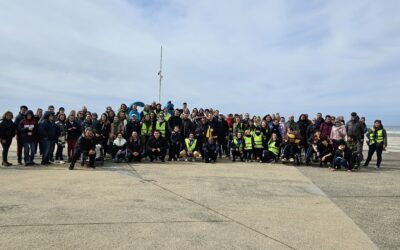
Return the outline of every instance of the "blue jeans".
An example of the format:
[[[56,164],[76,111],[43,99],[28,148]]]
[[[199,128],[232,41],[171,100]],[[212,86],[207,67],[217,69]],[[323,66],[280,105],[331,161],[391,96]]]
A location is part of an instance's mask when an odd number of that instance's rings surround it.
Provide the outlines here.
[[[44,164],[49,163],[51,151],[52,146],[53,142],[53,141],[47,139],[43,139],[42,141],[41,139],[42,151],[42,162],[40,163]]]
[[[348,164],[347,160],[344,160],[346,159],[340,157],[336,157],[334,160],[334,166],[336,169],[340,169],[341,167],[348,168]]]
[[[25,142],[23,143],[24,153],[24,160],[25,164],[28,164],[33,163],[35,153],[36,149],[36,142]]]

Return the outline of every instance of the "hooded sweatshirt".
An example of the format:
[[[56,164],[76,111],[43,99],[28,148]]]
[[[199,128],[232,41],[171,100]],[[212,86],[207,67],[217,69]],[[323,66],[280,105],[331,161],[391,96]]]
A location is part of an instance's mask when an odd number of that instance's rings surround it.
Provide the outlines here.
[[[22,141],[25,143],[31,143],[36,141],[38,136],[38,125],[35,119],[34,120],[34,115],[33,111],[29,110],[26,114],[24,119],[19,123],[19,131],[21,135]],[[28,115],[32,115],[30,119],[26,119]]]

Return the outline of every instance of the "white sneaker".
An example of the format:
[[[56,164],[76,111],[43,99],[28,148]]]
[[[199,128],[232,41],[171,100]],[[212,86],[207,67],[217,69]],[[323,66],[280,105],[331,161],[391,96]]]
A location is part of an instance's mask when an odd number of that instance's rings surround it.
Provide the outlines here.
[[[61,164],[65,164],[65,162],[63,161],[58,162]]]

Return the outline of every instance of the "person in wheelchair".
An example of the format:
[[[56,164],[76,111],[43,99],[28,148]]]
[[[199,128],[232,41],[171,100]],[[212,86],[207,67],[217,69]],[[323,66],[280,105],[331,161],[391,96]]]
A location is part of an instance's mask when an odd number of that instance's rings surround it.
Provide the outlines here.
[[[95,153],[96,155],[95,149],[96,145],[93,136],[93,132],[91,128],[86,128],[83,135],[80,136],[77,141],[75,145],[74,154],[69,167],[69,170],[73,170],[76,162],[83,154],[83,160],[81,165],[83,166],[84,162],[86,159],[86,157],[89,157],[89,167],[94,168],[95,168],[94,161],[95,163]]]
[[[283,151],[282,163],[283,162],[287,162],[287,161],[291,162],[295,162],[295,157],[299,155],[301,152],[300,144],[301,140],[300,139],[300,135],[294,130],[292,128],[288,127],[287,137]]]
[[[127,151],[127,142],[125,138],[124,139],[123,134],[122,132],[118,132],[117,134],[117,138],[114,140],[113,145],[113,161],[116,163],[124,162],[126,161]]]

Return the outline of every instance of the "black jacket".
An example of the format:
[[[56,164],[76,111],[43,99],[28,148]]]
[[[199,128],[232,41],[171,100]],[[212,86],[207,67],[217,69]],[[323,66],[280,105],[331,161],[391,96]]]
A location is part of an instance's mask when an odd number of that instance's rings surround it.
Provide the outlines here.
[[[79,122],[75,121],[72,123],[69,121],[66,122],[67,132],[67,139],[70,140],[76,140],[81,136],[82,132],[81,127]]]
[[[344,158],[347,162],[350,162],[352,152],[351,154],[351,152],[349,148],[347,147],[343,150],[337,149],[334,155],[334,159],[338,157]]]
[[[11,120],[1,120],[0,125],[0,138],[6,140],[11,140],[16,134],[17,129],[17,125]]]
[[[139,136],[141,133],[141,126],[139,121],[136,121],[134,122],[130,120],[131,121],[128,121],[125,127],[125,134],[126,138],[130,138],[132,136],[132,132],[137,132]]]
[[[96,146],[95,142],[93,138],[91,139],[87,138],[83,135],[79,137],[75,145],[75,151],[78,152],[78,151],[83,152],[88,152],[91,150],[95,150],[95,146]]]
[[[178,132],[172,131],[170,137],[170,141],[171,145],[182,145],[182,137],[181,132]]]
[[[216,132],[215,130],[214,134],[221,138],[222,137],[226,137],[228,135],[229,131],[229,127],[227,122],[225,121],[227,120],[218,120],[218,122],[216,124]]]
[[[207,142],[204,147],[204,151],[207,152],[211,152],[216,153],[218,152],[218,148],[216,143],[212,143],[212,144],[207,141]]]
[[[26,117],[21,113],[19,113],[16,117],[14,121],[14,122],[17,127],[21,124],[19,123]],[[18,129],[17,133],[19,137],[20,134],[20,131]]]
[[[182,120],[179,116],[175,116],[175,115],[171,117],[170,117],[168,121],[168,128],[170,132],[172,132],[174,128],[174,126],[178,126],[181,131],[182,129],[182,124],[183,126]]]
[[[98,122],[96,125],[96,133],[100,134],[101,135],[103,139],[108,138],[111,130],[111,126],[110,123],[104,123]]]
[[[146,147],[147,145],[147,151],[151,151],[154,148],[160,148],[161,151],[166,151],[167,147],[167,143],[165,138],[161,136],[157,139],[153,136],[151,136],[148,141]]]
[[[182,133],[184,137],[184,138],[188,138],[190,133],[191,132],[193,131],[193,127],[192,122],[190,119],[182,119]]]
[[[44,115],[43,114],[43,118],[38,125],[39,137],[42,140],[49,140],[56,141],[58,138],[58,129],[56,125],[52,122],[49,120],[50,112],[46,111]]]
[[[127,147],[130,152],[142,152],[143,148],[141,142],[139,138],[135,141],[131,138],[128,140],[128,144]]]

